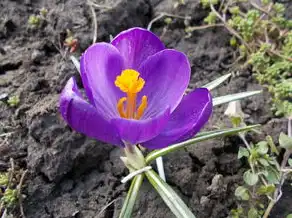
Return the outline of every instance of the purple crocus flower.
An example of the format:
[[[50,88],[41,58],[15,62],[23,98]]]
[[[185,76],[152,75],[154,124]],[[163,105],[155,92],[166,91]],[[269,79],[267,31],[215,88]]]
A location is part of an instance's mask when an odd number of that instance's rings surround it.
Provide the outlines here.
[[[187,57],[181,52],[171,49],[166,49],[158,37],[149,31],[141,28],[133,28],[122,32],[113,39],[111,43],[96,43],[89,47],[81,57],[81,77],[89,103],[84,99],[79,91],[74,78],[69,79],[60,97],[60,110],[63,117],[70,126],[77,131],[102,141],[124,147],[125,143],[134,145],[138,144],[151,149],[161,148],[188,139],[198,132],[208,120],[212,110],[212,100],[209,91],[205,88],[198,88],[186,95],[183,95],[189,83],[191,70]]]

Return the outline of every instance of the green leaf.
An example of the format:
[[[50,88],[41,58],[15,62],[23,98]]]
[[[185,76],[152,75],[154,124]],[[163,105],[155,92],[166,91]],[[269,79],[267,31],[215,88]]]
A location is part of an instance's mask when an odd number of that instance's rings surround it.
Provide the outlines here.
[[[266,186],[264,185],[262,185],[258,188],[257,193],[260,194],[266,194],[266,195],[274,193],[275,189],[275,186],[272,184]]]
[[[262,141],[258,143],[257,142],[257,147],[256,149],[259,154],[263,155],[267,153],[269,149],[268,144],[266,141]]]
[[[265,176],[269,183],[272,184],[279,184],[279,178],[280,180],[279,172],[273,167],[267,167],[266,170],[268,174]]]
[[[248,149],[243,147],[239,147],[238,155],[238,159],[241,159],[243,157],[249,157],[249,153]]]
[[[173,189],[158,176],[153,170],[150,170],[145,172],[146,176],[151,184],[160,195],[166,204],[170,209],[176,217],[181,218],[195,218],[195,217],[188,207],[186,205]]]
[[[135,202],[140,188],[144,178],[144,174],[140,174],[136,176],[135,176],[131,183],[131,185],[126,198],[119,216],[119,218],[130,218],[132,217],[132,213]]]
[[[80,74],[80,63],[76,57],[72,55],[71,54],[70,58],[73,63],[75,66],[75,67],[78,71]]]
[[[292,168],[292,158],[289,158],[288,161],[289,166],[291,166]]]
[[[270,165],[268,161],[267,160],[263,158],[259,158],[258,161],[259,161],[261,165],[265,166],[269,166]]]
[[[245,172],[243,176],[243,178],[246,184],[250,185],[251,186],[255,185],[258,181],[259,180],[258,175],[254,173],[250,170],[249,170]]]
[[[292,218],[292,214],[289,214],[289,216],[288,214],[286,218]]]
[[[266,135],[266,141],[267,141],[269,146],[270,146],[271,151],[276,154],[279,155],[279,152],[276,146],[273,141],[272,137],[268,135],[267,137]]]
[[[221,129],[217,129],[217,130],[208,131],[204,132],[201,132],[197,133],[195,137],[197,138],[198,137],[205,136],[211,134],[217,133],[223,131]]]
[[[235,196],[242,200],[246,200],[245,201],[249,200],[250,196],[249,197],[249,193],[247,189],[248,188],[242,187],[244,186],[240,186],[236,188],[235,192]]]
[[[145,158],[146,164],[156,159],[156,158],[186,147],[187,146],[192,145],[198,142],[204,141],[218,137],[222,137],[227,135],[236,134],[242,131],[247,131],[257,127],[261,125],[252,125],[250,126],[249,126],[234,128],[227,129],[213,132],[212,130],[210,134],[204,134],[201,136],[196,137],[183,142],[168,146],[168,147],[150,152]]]
[[[224,75],[205,85],[203,87],[208,89],[209,91],[215,88],[221,84],[228,79],[231,75],[231,73]]]
[[[249,209],[251,210],[248,211],[248,218],[258,218],[258,214],[259,216],[257,209],[253,207]]]
[[[274,158],[270,158],[268,161],[270,165],[272,165],[277,166],[278,164],[278,163]]]
[[[261,203],[258,204],[258,205],[261,209],[265,209],[265,205]]]
[[[213,98],[213,106],[215,106],[226,103],[237,100],[252,96],[258,94],[259,94],[263,91],[259,90],[257,91],[252,91],[244,92],[233,94],[217,97]]]
[[[240,218],[241,216],[244,212],[242,207],[238,207],[237,209],[232,209],[231,212],[231,218]]]
[[[282,148],[288,149],[292,149],[292,138],[281,132],[279,138],[279,143]]]

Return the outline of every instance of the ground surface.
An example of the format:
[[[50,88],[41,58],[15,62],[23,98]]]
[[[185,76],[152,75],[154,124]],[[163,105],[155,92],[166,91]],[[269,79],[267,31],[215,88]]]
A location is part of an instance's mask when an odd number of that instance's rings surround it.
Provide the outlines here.
[[[1,139],[0,156],[1,171],[7,169],[9,157],[14,157],[18,166],[29,169],[29,177],[26,183],[24,207],[27,218],[72,218],[118,217],[128,186],[120,184],[120,179],[128,173],[120,161],[121,149],[95,141],[73,131],[63,122],[58,111],[58,97],[64,84],[72,76],[79,78],[78,74],[70,60],[62,57],[57,48],[60,40],[64,39],[66,29],[70,29],[79,41],[79,52],[83,51],[92,43],[93,23],[91,11],[85,1],[75,0],[57,0],[53,1],[37,0],[0,0],[0,94],[20,95],[20,105],[14,109],[4,104],[0,104],[0,133],[14,132],[10,135]],[[199,218],[214,218],[227,217],[228,213],[236,204],[234,190],[242,180],[241,176],[246,164],[237,160],[237,149],[242,143],[236,136],[202,143],[166,157],[165,164],[167,180],[185,200]],[[192,87],[197,87],[229,71],[228,65],[233,61],[232,50],[229,46],[229,37],[227,32],[220,28],[197,31],[189,38],[185,38],[185,24],[183,19],[174,19],[163,34],[164,22],[154,23],[152,30],[163,39],[168,47],[177,49],[187,54],[192,66]],[[207,12],[202,9],[197,0],[186,0],[186,5],[173,9],[174,0],[117,0],[98,3],[113,6],[113,10],[105,11],[96,10],[98,28],[97,41],[109,41],[110,36],[130,27],[139,26],[146,27],[150,20],[161,11],[183,16],[190,16],[190,25],[200,25]],[[255,142],[264,138],[265,134],[270,134],[276,138],[280,131],[286,131],[286,119],[274,117],[269,108],[270,95],[265,91],[262,95],[243,101],[243,111],[250,116],[246,121],[251,124],[259,123],[263,125],[263,135],[251,135],[248,139]],[[136,205],[134,217],[148,218],[173,217],[158,195],[145,183],[142,188],[139,201]],[[213,92],[214,96],[242,91],[262,89],[247,70],[235,74],[231,81]],[[271,217],[282,218],[287,214],[292,212],[292,193],[291,186],[286,186],[286,193]],[[37,30],[28,29],[27,22],[29,15],[37,13],[42,6],[48,9],[47,23]],[[208,127],[222,126],[228,123],[222,114],[226,106],[216,108]],[[217,187],[211,186],[214,177],[219,179]],[[99,214],[103,207],[114,200],[113,204]],[[292,11],[292,3],[286,5]]]

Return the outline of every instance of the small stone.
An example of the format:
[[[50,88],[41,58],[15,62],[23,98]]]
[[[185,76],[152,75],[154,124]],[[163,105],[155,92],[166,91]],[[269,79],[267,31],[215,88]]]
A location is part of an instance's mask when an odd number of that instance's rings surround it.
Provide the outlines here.
[[[7,101],[8,99],[8,94],[7,93],[3,93],[1,94],[0,95],[0,101]]]
[[[32,52],[31,56],[31,60],[36,63],[40,63],[43,58],[45,55],[46,54],[42,51],[40,51],[36,49]]]
[[[215,192],[221,189],[222,189],[222,188],[224,185],[223,176],[220,174],[218,174],[214,176],[212,180],[212,184],[208,187],[207,186],[207,190],[211,191],[215,191]]]
[[[202,196],[200,200],[200,204],[204,207],[209,204],[210,200],[207,196]]]

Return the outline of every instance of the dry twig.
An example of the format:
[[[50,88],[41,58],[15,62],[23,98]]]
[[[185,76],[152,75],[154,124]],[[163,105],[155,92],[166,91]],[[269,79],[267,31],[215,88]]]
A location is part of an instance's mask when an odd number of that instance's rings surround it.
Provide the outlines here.
[[[88,0],[88,4],[91,10],[93,20],[94,28],[93,36],[93,40],[92,44],[96,43],[97,37],[97,20],[95,11],[93,7],[93,5],[94,3]]]

